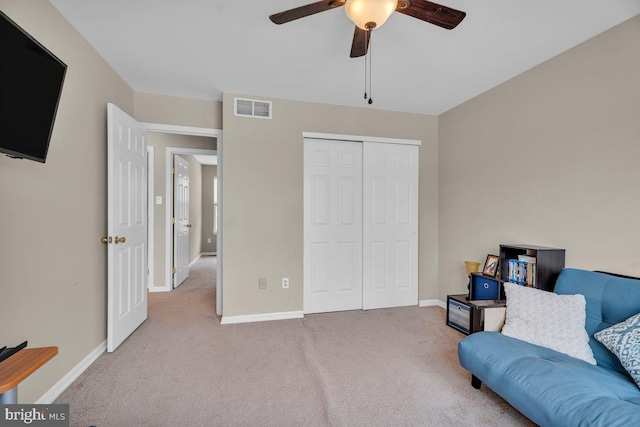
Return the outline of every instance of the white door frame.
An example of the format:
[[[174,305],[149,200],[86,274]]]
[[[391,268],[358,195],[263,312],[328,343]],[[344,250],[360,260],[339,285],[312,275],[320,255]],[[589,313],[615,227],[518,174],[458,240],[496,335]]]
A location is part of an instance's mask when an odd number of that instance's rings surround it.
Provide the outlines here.
[[[306,132],[302,131],[303,138],[316,139],[320,139],[344,141],[365,142],[374,142],[394,144],[414,145],[421,146],[421,140],[376,137],[368,136],[352,135],[334,134],[328,133]]]
[[[154,280],[154,223],[155,211],[154,213],[155,199],[154,183],[155,175],[155,147],[151,146],[147,146],[148,179],[147,183],[148,191],[148,208],[147,212],[148,216],[148,240],[147,244],[148,248],[148,278],[147,289],[152,291],[155,285]]]
[[[223,284],[222,259],[223,231],[222,222],[223,184],[222,161],[223,131],[219,129],[182,126],[151,123],[142,123],[146,128],[148,132],[166,133],[208,137],[214,137],[217,141],[217,150],[209,150],[168,147],[166,154],[166,171],[168,172],[171,167],[173,154],[217,154],[218,198],[219,213],[218,220],[218,234],[216,235],[217,247],[216,292],[216,314],[223,315]],[[168,219],[172,217],[173,193],[172,174],[166,173],[166,194],[165,198],[166,214],[165,243],[166,250],[165,252],[166,274],[165,287],[155,288],[154,291],[171,291],[171,285],[172,245],[167,244],[172,241],[171,223]]]

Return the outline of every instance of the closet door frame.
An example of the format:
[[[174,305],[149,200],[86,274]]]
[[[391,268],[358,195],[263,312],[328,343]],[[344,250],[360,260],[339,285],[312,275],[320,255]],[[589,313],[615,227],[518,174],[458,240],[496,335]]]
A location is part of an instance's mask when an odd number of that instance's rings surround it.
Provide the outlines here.
[[[311,132],[303,132],[303,145],[305,139],[313,139],[350,142],[358,142],[363,144],[362,149],[364,155],[364,146],[367,142],[421,146],[421,140],[403,139],[365,136],[340,134],[335,134]],[[420,266],[416,264],[416,271],[415,273],[416,281],[415,285],[416,291],[415,305],[418,305],[418,295],[417,270]],[[419,195],[417,187],[416,190],[415,211],[419,202]],[[308,283],[303,283],[303,292],[307,293]],[[307,268],[307,252],[302,256],[305,260],[305,264],[304,268]],[[366,301],[364,294],[367,284],[363,283],[363,301]],[[419,241],[416,240],[416,252]],[[307,278],[307,271],[302,275]],[[363,234],[363,243],[366,237]],[[306,249],[306,240],[303,246]],[[393,306],[392,301],[389,307]],[[364,305],[363,309],[368,309]],[[305,294],[302,299],[306,298]],[[363,161],[363,169],[364,167],[364,159]],[[305,193],[304,197],[308,197]],[[365,265],[363,258],[363,266]],[[419,153],[418,158],[419,161]]]

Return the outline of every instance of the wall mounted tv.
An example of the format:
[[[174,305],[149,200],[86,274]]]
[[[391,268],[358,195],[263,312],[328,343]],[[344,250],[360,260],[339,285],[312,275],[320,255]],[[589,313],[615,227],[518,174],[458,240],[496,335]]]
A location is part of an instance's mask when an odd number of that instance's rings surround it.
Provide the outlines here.
[[[66,65],[4,14],[0,10],[0,152],[14,158],[29,159],[44,163],[46,159],[51,135],[66,71]]]

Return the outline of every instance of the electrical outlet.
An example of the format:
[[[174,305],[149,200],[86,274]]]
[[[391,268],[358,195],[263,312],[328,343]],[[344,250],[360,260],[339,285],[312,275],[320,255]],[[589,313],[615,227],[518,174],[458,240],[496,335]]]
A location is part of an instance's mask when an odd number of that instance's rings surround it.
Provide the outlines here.
[[[282,288],[284,289],[288,289],[289,287],[289,279],[287,278],[283,278],[282,281]]]
[[[267,281],[266,278],[259,278],[259,289],[266,289],[267,285]]]
[[[207,243],[212,243],[212,239],[211,238],[207,238]]]

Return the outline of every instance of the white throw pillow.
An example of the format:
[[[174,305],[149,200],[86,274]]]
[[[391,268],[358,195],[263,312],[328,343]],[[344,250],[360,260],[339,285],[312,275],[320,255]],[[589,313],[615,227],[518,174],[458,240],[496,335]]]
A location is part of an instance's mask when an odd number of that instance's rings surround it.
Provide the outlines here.
[[[505,324],[502,330],[502,334],[533,344],[545,347],[571,356],[595,365],[596,362],[589,344],[589,337],[585,329],[586,313],[586,301],[583,295],[562,295],[510,283],[504,283],[507,302]]]

